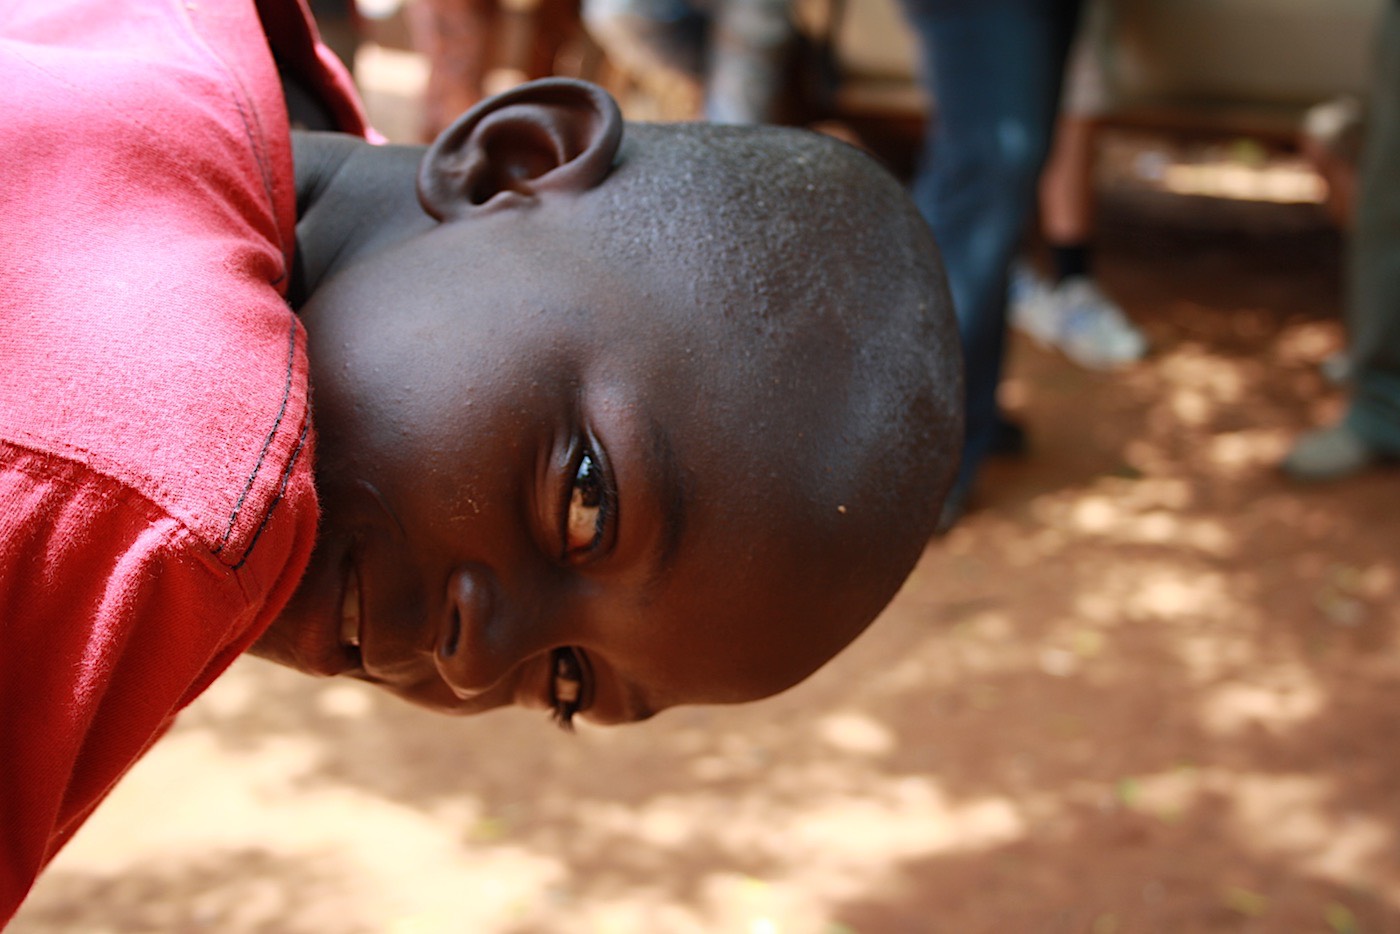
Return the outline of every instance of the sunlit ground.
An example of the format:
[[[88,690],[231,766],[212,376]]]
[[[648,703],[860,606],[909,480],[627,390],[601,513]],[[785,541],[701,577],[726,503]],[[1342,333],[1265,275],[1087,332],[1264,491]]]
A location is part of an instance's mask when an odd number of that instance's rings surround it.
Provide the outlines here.
[[[899,600],[853,648],[797,690],[752,707],[672,711],[643,726],[560,735],[538,715],[506,713],[459,721],[424,714],[357,685],[315,682],[250,659],[236,665],[129,776],[42,881],[12,931],[523,932],[707,932],[810,934],[916,932],[1400,931],[1400,656],[1396,648],[1400,473],[1381,473],[1335,489],[1295,489],[1272,470],[1296,430],[1334,415],[1341,396],[1318,376],[1318,364],[1341,345],[1334,238],[1156,231],[1138,221],[1108,218],[1102,277],[1153,337],[1155,356],[1121,374],[1091,375],[1018,341],[1006,396],[1032,428],[1033,458],[991,469],[974,513],[929,551]]]

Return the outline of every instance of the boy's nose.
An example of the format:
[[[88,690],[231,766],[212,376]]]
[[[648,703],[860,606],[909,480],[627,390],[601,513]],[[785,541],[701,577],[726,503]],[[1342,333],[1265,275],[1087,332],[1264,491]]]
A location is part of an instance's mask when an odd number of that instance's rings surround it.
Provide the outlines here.
[[[457,567],[448,578],[448,592],[438,630],[434,652],[434,661],[440,676],[456,695],[464,699],[483,693],[508,672],[514,663],[507,634],[500,632],[497,623],[499,595],[496,578],[488,568],[476,563]]]

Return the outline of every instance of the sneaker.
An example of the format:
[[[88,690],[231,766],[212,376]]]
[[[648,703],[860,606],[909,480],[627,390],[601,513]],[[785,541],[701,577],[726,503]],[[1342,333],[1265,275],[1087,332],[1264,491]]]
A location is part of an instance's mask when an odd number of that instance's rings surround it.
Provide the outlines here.
[[[1339,386],[1346,386],[1352,382],[1353,368],[1349,355],[1344,352],[1338,352],[1329,356],[1320,363],[1320,370],[1324,378],[1334,385]]]
[[[1012,263],[1008,278],[1008,304],[1013,310],[1043,292],[1048,291],[1052,288],[1051,284],[1034,269],[1028,262],[1018,259]]]
[[[1053,346],[1059,330],[1058,317],[1052,297],[1054,286],[1025,263],[1018,262],[1013,265],[1009,276],[1007,297],[1010,324],[1043,345]]]
[[[1128,320],[1121,309],[1101,292],[1092,280],[1084,277],[1073,277],[1053,286],[1043,280],[1030,284],[1022,277],[1014,273],[1008,293],[1012,325],[1044,346],[1057,348],[1073,361],[1087,368],[1101,370],[1113,369],[1141,359],[1147,351],[1146,336]]]
[[[1294,480],[1306,482],[1321,482],[1345,479],[1360,473],[1383,460],[1385,456],[1358,435],[1343,422],[1330,427],[1312,431],[1302,435],[1280,465],[1282,470]]]

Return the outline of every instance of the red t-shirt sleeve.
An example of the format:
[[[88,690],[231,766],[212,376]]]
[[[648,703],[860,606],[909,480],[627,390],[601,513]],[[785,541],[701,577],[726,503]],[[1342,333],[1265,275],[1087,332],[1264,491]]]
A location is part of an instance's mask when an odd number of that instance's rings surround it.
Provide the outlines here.
[[[347,77],[316,44],[304,5],[296,0],[22,0],[0,6],[0,82],[7,106],[0,130],[8,179],[0,192],[0,476],[0,928],[12,915],[38,872],[182,708],[260,634],[291,595],[311,553],[317,519],[305,336],[285,298],[295,238],[295,187],[288,127],[272,48],[322,94],[351,133],[366,129]]]
[[[191,700],[244,649],[295,585],[314,539],[315,516],[309,469],[292,470],[279,508],[287,511],[239,567],[230,567],[175,519],[131,489],[84,466],[47,454],[0,444],[0,606],[19,609],[0,620],[0,846],[0,925],[14,912],[38,872],[127,769],[169,725],[175,713]]]

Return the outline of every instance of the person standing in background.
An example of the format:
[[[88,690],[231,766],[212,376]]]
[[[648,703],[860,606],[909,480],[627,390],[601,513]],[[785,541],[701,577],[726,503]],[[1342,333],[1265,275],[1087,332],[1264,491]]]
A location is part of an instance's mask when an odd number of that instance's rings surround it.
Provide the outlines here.
[[[996,403],[1006,337],[1008,272],[1036,202],[1038,180],[1048,154],[1058,108],[1065,63],[1079,18],[1080,0],[902,0],[904,11],[921,44],[922,79],[929,97],[937,102],[937,119],[930,121],[913,188],[914,200],[933,230],[945,260],[965,358],[966,376],[966,444],[956,484],[944,506],[940,527],[949,529],[963,513],[979,467],[989,454],[1023,450],[1024,431],[1005,417]]]
[[[783,122],[789,73],[798,38],[787,0],[583,0],[583,19],[592,37],[615,63],[636,75],[665,74],[694,85],[703,101],[703,118],[711,122],[733,124],[762,124]]]
[[[1382,462],[1400,458],[1400,2],[1391,0],[1382,11],[1355,213],[1355,224],[1349,248],[1346,318],[1349,344],[1345,369],[1352,385],[1346,413],[1336,424],[1309,432],[1300,437],[1281,465],[1286,474],[1299,481],[1324,481],[1348,478]]]
[[[1060,350],[1072,361],[1089,369],[1113,369],[1142,359],[1149,343],[1119,305],[1103,292],[1094,274],[1095,191],[1094,180],[1100,119],[1113,105],[1112,69],[1109,54],[1112,6],[1107,0],[1089,0],[1068,61],[1062,102],[1051,151],[1039,185],[1039,232],[1049,253],[1049,276],[1042,276],[1024,259],[1011,270],[1010,323],[1041,345]]]

